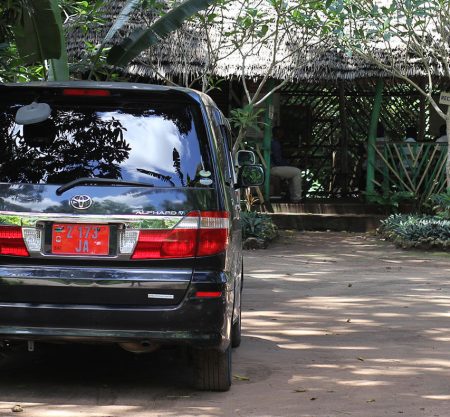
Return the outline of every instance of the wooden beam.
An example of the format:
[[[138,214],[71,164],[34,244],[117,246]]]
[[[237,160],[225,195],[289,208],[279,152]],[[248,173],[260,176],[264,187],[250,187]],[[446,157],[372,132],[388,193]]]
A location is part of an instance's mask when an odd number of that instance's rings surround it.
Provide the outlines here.
[[[340,156],[339,160],[340,164],[340,170],[342,174],[342,183],[340,184],[343,188],[344,194],[348,194],[348,174],[349,170],[348,161],[348,148],[349,140],[348,127],[347,114],[345,92],[345,87],[343,82],[339,82],[339,111],[341,128],[340,143]]]
[[[374,186],[375,156],[377,126],[381,109],[383,88],[384,88],[384,80],[380,77],[377,81],[374,102],[372,110],[369,130],[367,150],[367,163],[366,186],[366,199],[370,202],[375,193]]]
[[[273,114],[270,113],[273,109],[273,93],[265,100],[264,128],[263,151],[266,168],[265,175],[266,173],[264,188],[264,196],[267,201],[270,201],[270,179],[271,157],[271,151],[272,129],[272,120]],[[267,90],[270,91],[274,85],[274,81],[269,81],[267,84]]]

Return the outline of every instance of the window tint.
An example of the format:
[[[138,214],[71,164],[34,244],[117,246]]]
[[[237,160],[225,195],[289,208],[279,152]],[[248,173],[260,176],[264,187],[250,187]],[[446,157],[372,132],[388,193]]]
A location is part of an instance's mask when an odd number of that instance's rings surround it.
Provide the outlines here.
[[[226,176],[226,181],[234,181],[234,176],[233,167],[230,163],[230,159],[228,149],[228,143],[227,145],[228,138],[225,133],[224,127],[221,123],[223,117],[218,109],[212,107],[208,107],[208,111],[209,110],[213,128],[217,143],[219,162],[222,172],[224,172]]]
[[[2,98],[0,104],[0,182],[37,183],[61,184],[82,177],[100,177],[144,182],[160,186],[195,186],[200,170],[209,168],[207,146],[200,111],[195,104],[147,100],[136,103],[131,102],[121,105],[110,104],[104,100],[92,103],[92,98],[75,101],[62,97],[46,100],[52,109],[51,117],[44,122],[25,126],[15,124],[15,114],[20,107],[31,103],[34,99],[28,94],[9,103]]]

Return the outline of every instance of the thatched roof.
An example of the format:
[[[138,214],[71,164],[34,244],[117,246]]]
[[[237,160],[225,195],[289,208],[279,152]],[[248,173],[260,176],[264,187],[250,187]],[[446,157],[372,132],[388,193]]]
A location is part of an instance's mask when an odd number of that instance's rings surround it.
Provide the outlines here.
[[[172,34],[159,45],[143,53],[124,70],[126,74],[152,78],[159,74],[170,78],[174,76],[198,77],[206,71],[218,77],[228,78],[239,77],[243,75],[242,55],[229,44],[222,34],[232,31],[234,20],[239,12],[237,4],[232,2],[226,11],[224,20],[216,24],[207,34],[199,22],[188,22],[183,29]],[[287,57],[277,64],[272,73],[272,78],[281,79],[315,81],[336,80],[350,80],[366,78],[391,76],[374,65],[355,57],[350,57],[336,50],[332,44],[315,44],[313,35],[304,42],[305,34],[293,32],[287,37],[277,52],[280,57]],[[87,35],[78,31],[72,31],[69,26],[68,35],[68,52],[73,61],[79,60],[83,55],[86,40],[98,45],[109,27],[100,28],[95,31],[90,31]],[[245,64],[245,76],[251,78],[263,77],[271,63],[272,45],[260,45],[257,50],[247,56]],[[156,18],[149,12],[137,11],[119,36],[125,36],[134,29],[143,25],[145,21],[152,21]],[[123,5],[124,0],[111,0],[105,5],[103,14],[106,22],[113,22]],[[403,56],[399,50],[399,59],[405,59],[405,71],[408,75],[421,76],[425,74],[419,63],[411,61]],[[220,51],[220,59],[213,65],[208,65],[212,57],[208,53],[208,35],[214,50]],[[254,0],[260,9],[264,7],[265,0]],[[253,45],[249,42],[243,49],[248,50]],[[441,70],[436,67],[436,74],[441,75]],[[117,42],[121,38],[116,36],[113,40]]]

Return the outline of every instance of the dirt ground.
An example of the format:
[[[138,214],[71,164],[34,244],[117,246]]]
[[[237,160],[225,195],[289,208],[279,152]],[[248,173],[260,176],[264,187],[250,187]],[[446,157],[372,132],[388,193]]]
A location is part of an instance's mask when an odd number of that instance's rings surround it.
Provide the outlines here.
[[[228,393],[196,392],[189,388],[189,360],[180,350],[166,350],[137,358],[118,349],[94,347],[57,346],[30,353],[16,353],[0,370],[0,416],[16,415],[42,417],[237,416],[368,416],[450,416],[450,255],[434,253],[408,252],[395,249],[391,244],[362,235],[339,233],[287,233],[267,250],[250,251],[245,254],[246,275],[245,279],[242,346],[234,351],[233,364],[234,384]],[[23,413],[12,413],[11,408],[18,403],[23,407]]]

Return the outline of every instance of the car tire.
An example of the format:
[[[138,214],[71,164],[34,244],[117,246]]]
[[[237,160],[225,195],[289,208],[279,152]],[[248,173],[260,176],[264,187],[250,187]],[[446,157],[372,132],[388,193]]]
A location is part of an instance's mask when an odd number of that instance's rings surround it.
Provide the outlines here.
[[[194,384],[197,389],[211,391],[228,391],[231,385],[231,358],[232,356],[231,345],[224,352],[217,350],[211,349],[197,350],[195,353],[195,369]]]

